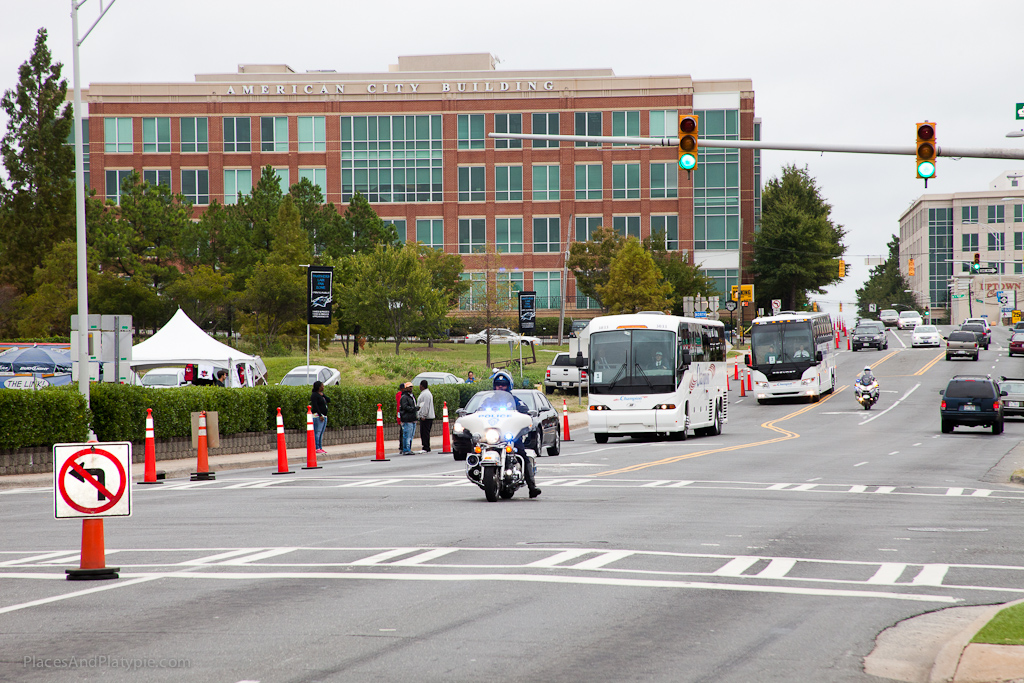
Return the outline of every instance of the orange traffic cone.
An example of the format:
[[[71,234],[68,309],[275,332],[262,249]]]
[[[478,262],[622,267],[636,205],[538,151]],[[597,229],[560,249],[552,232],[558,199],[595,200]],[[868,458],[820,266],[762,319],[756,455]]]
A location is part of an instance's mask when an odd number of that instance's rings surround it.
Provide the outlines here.
[[[446,402],[443,403],[442,426],[442,454],[452,454],[451,440],[448,411]]]
[[[746,395],[745,382],[745,378],[741,377],[739,382],[740,390],[740,397],[745,397]],[[749,370],[745,370],[744,374],[749,373]]]
[[[381,403],[377,405],[376,428],[376,457],[371,459],[371,461],[388,461],[389,459],[385,457],[383,423]]]
[[[752,378],[751,371],[748,367],[746,370],[746,388],[748,392],[752,391]]]
[[[145,455],[144,480],[139,483],[146,484],[162,484],[162,481],[157,480],[155,460],[155,437],[154,424],[152,414],[152,409],[147,409],[147,413],[145,435]]]
[[[278,471],[271,474],[290,474],[295,472],[288,470],[287,452],[281,407],[277,407],[277,441],[278,463]]]
[[[190,481],[215,480],[215,473],[209,471],[208,458],[208,445],[207,430],[206,411],[200,412],[200,418],[198,434],[198,461],[197,472],[191,473]]]
[[[567,408],[567,404],[565,399],[563,399],[563,441],[571,441]]]
[[[307,406],[307,465],[301,469],[322,469],[317,464],[317,457],[315,443],[315,437],[313,419],[311,411],[311,406]]]

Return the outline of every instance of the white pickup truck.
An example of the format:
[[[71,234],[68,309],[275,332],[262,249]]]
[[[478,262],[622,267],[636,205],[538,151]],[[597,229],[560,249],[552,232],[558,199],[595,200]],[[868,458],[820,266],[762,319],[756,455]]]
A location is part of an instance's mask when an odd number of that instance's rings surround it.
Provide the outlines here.
[[[587,388],[586,368],[578,368],[575,363],[576,356],[563,352],[556,355],[551,365],[547,367],[544,383],[545,393],[552,394],[556,388],[567,390],[577,391],[582,376],[583,389]]]

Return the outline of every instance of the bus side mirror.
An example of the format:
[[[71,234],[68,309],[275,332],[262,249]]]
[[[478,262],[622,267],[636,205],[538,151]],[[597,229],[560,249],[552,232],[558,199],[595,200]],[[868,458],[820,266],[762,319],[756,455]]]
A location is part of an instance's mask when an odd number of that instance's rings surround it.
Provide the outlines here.
[[[745,354],[744,358],[744,362],[747,367],[752,367],[751,362],[751,355],[749,354]]]
[[[685,368],[689,366],[692,362],[692,358],[689,351],[685,350],[681,352],[680,361],[680,366]]]
[[[823,354],[820,350],[816,352],[815,357],[817,363],[821,363],[823,360]]]
[[[575,358],[575,364],[578,368],[582,368],[587,366],[586,358],[583,356],[582,351],[578,351]]]

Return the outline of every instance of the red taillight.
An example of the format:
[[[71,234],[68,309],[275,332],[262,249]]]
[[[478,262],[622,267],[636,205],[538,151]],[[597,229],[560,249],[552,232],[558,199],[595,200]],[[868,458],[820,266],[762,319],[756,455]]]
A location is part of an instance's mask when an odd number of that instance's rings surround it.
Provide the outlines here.
[[[549,379],[550,379],[550,369],[546,370],[546,378]]]
[[[945,400],[942,400],[940,407],[941,410],[946,410],[946,404]]]
[[[993,402],[993,410],[998,411],[999,409],[999,401],[997,400]]]
[[[581,370],[581,380],[586,380],[587,378],[587,371],[585,370]]]

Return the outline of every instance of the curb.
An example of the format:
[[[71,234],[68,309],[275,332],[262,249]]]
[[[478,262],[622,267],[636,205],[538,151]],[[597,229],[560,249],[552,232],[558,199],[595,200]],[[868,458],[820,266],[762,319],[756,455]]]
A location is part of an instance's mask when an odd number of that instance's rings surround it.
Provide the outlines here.
[[[946,643],[941,649],[932,668],[928,679],[929,683],[945,683],[956,681],[964,651],[976,634],[994,618],[996,614],[1009,607],[1024,602],[1023,599],[1015,601],[992,606],[977,618],[966,628]],[[1007,680],[1024,675],[1019,671],[999,680]],[[966,680],[977,680],[972,677]]]

